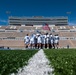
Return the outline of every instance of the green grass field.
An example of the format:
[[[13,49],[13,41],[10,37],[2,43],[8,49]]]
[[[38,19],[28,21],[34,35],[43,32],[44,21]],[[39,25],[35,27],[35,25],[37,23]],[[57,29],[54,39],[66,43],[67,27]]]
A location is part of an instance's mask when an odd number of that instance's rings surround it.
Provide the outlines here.
[[[54,75],[76,75],[76,50],[74,49],[47,49],[49,50],[44,50],[45,54],[46,54],[48,59],[49,59],[50,63],[49,65],[53,65],[52,66],[54,69],[54,73],[53,71]],[[19,67],[20,68],[21,66],[21,68],[25,65],[27,65],[27,63],[30,57],[31,57],[39,50],[0,50],[0,75],[8,75],[12,73],[17,73]]]
[[[50,63],[51,61],[50,66],[51,64],[54,69],[54,73],[53,71],[54,75],[76,75],[76,49],[61,49],[51,50],[47,49],[49,50],[44,50],[44,51],[47,56],[47,57],[50,61]]]
[[[0,75],[10,75],[12,73],[17,73],[18,68],[20,68],[21,66],[21,68],[25,65],[27,65],[28,59],[34,55],[37,51],[38,50],[0,50]]]

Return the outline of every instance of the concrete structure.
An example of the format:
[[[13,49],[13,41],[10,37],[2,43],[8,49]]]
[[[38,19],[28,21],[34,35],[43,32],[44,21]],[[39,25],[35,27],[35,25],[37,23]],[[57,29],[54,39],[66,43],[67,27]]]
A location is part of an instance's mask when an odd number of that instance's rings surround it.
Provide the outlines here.
[[[17,48],[25,48],[24,39],[25,35],[28,33],[30,35],[36,32],[36,30],[37,28],[40,32],[41,30],[42,35],[43,34],[47,32],[43,30],[42,27],[28,26],[0,26],[0,49],[2,47]],[[76,48],[76,26],[72,26],[66,25],[68,26],[50,26],[51,30],[52,31],[47,31],[50,35],[50,33],[54,34],[52,35],[59,34],[60,39],[59,43],[59,47],[62,48],[67,48],[67,46],[68,44],[70,48]]]
[[[9,25],[14,25],[19,26],[23,25],[21,26],[25,25],[29,26],[27,25],[44,25],[42,24],[46,23],[50,25],[54,25],[59,26],[68,25],[68,17],[62,17],[64,16],[60,17],[46,17],[40,16],[26,17],[18,17],[10,16],[9,19]]]

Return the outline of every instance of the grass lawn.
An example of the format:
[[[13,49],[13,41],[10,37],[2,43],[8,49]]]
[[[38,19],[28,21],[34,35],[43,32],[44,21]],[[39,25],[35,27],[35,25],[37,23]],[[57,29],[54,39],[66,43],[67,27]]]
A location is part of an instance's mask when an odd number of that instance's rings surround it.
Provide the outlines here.
[[[49,50],[44,50],[44,51],[47,56],[47,57],[50,61],[50,66],[51,64],[54,69],[54,73],[53,71],[54,75],[76,75],[76,49],[47,49]]]
[[[18,68],[21,68],[25,65],[27,65],[27,63],[30,57],[31,57],[38,51],[36,50],[0,50],[0,75],[8,75],[12,73],[17,73]]]

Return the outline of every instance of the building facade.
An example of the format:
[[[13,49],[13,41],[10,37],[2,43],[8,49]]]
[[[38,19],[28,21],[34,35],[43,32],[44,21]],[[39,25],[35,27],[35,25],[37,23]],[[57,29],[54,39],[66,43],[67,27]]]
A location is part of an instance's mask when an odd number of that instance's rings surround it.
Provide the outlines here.
[[[59,26],[64,25],[68,25],[68,17],[46,17],[40,16],[26,17],[18,17],[10,16],[9,19],[9,25],[15,25],[19,26],[24,25],[44,25],[42,24],[46,23],[50,25],[54,25]]]

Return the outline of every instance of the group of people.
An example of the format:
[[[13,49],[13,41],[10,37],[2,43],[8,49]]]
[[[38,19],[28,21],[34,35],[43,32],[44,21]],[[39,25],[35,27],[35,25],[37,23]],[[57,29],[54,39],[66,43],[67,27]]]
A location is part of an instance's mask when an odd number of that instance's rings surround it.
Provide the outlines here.
[[[59,44],[59,38],[58,34],[54,35],[51,34],[53,33],[48,34],[48,33],[43,34],[37,33],[38,34],[33,34],[29,36],[29,34],[25,34],[27,35],[24,37],[25,48],[37,49],[35,48],[40,49],[45,49],[45,48],[49,49],[53,48],[55,48],[53,49],[58,48]]]

